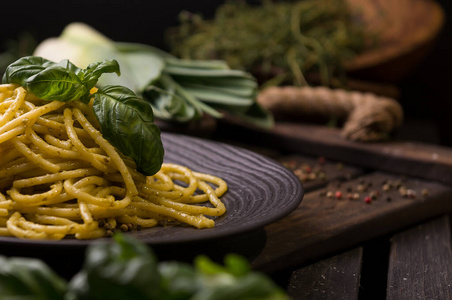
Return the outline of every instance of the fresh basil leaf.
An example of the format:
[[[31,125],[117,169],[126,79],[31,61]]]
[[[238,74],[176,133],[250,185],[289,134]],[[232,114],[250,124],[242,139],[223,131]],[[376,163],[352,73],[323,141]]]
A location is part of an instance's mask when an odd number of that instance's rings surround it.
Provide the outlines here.
[[[119,76],[121,75],[120,70],[119,63],[115,60],[103,60],[105,61],[94,63],[88,65],[87,69],[82,71],[83,75],[82,81],[89,90],[95,86],[100,76],[105,73],[115,73]]]
[[[101,62],[91,64],[85,69],[81,69],[76,66],[66,59],[56,63],[41,57],[29,56],[20,59],[8,66],[2,80],[3,83],[15,83],[21,85],[31,93],[42,99],[51,101],[55,100],[62,101],[70,101],[81,98],[85,103],[90,96],[90,89],[95,86],[100,76],[105,73],[116,73],[120,75],[119,64],[114,60],[105,60]]]
[[[67,282],[61,278],[44,263],[40,260],[28,258],[12,258],[0,257],[0,299],[12,299],[55,300],[63,299],[65,293],[67,288]]]
[[[73,72],[59,65],[55,65],[45,69],[38,73],[28,78],[24,86],[29,92],[42,99],[51,101],[55,100],[67,102],[77,99],[90,92],[81,81],[79,77]]]
[[[162,298],[167,299],[192,299],[191,296],[197,293],[200,288],[201,288],[199,275],[191,265],[185,263],[174,261],[168,261],[158,263],[158,268],[161,278]]]
[[[223,266],[210,260],[207,256],[201,255],[195,258],[195,267],[198,272],[201,287],[191,299],[202,300],[225,300],[229,299],[246,300],[256,299],[263,300],[287,300],[289,299],[282,289],[278,286],[268,277],[261,273],[255,272],[250,269],[249,264],[243,257],[234,254],[230,254],[225,257],[225,265]]]
[[[9,65],[5,71],[4,75],[2,79],[2,83],[14,83],[19,85],[24,86],[28,78],[40,72],[46,68],[55,65],[55,63],[51,61],[41,57],[31,56],[27,56],[19,59]]]
[[[88,248],[82,270],[69,282],[69,293],[76,296],[77,300],[90,299],[160,299],[160,276],[157,267],[157,261],[154,255],[146,245],[139,242],[126,235],[118,234],[114,236],[115,243],[101,242],[92,245]]]
[[[160,130],[153,122],[153,111],[150,103],[137,97],[133,91],[125,87],[119,86],[107,86],[95,92],[95,99],[93,105],[94,112],[100,124],[102,135],[106,139],[123,154],[132,158],[137,165],[137,170],[146,175],[152,175],[159,171],[163,162],[164,151],[160,136]]]
[[[55,64],[75,73],[78,77],[78,73],[82,71],[83,70],[79,68],[68,60],[69,59],[64,59],[59,62]]]

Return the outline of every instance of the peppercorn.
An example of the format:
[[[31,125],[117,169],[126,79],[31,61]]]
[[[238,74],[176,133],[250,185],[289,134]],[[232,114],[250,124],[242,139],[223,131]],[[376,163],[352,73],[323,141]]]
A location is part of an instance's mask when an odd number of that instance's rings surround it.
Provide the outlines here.
[[[406,192],[406,196],[413,199],[416,198],[416,193],[415,191],[411,189],[407,189]]]
[[[373,201],[372,200],[370,196],[366,196],[364,199],[364,202],[368,204],[369,204]]]
[[[337,199],[341,199],[342,197],[342,192],[338,190],[338,191],[335,192],[335,196]]]
[[[377,198],[377,194],[375,192],[371,192],[369,195],[369,196],[372,200],[376,200]]]
[[[311,173],[312,172],[312,168],[308,165],[304,165],[303,168],[303,170],[307,173]]]
[[[359,184],[356,188],[358,192],[362,192],[366,189],[365,188],[363,184]]]
[[[407,197],[407,191],[406,187],[402,186],[401,185],[398,189],[399,192],[402,197]]]
[[[422,191],[422,195],[423,197],[427,197],[428,195],[428,190],[427,189],[423,189]]]
[[[328,191],[326,194],[327,197],[329,198],[333,198],[333,192],[332,191]]]
[[[125,232],[129,230],[128,226],[126,225],[128,224],[122,224],[120,227],[121,231]]]

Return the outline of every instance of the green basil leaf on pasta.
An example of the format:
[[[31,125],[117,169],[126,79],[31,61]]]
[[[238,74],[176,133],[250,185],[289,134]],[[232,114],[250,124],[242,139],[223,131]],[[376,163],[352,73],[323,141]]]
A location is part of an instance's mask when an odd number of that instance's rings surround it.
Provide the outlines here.
[[[77,75],[73,72],[65,68],[58,65],[54,65],[45,69],[38,73],[28,78],[24,86],[30,92],[36,96],[44,100],[54,101],[55,100],[66,102],[81,98],[85,94],[89,93],[89,91]]]
[[[94,112],[100,124],[102,135],[106,139],[123,154],[132,158],[137,165],[137,170],[146,175],[152,175],[159,171],[163,162],[164,151],[160,136],[160,130],[153,122],[153,112],[150,103],[137,97],[135,93],[126,87],[118,86],[107,86],[95,92],[95,99],[93,105]]]
[[[38,73],[50,66],[56,65],[51,61],[41,57],[32,56],[28,56],[19,59],[13,63],[8,66],[4,74],[2,79],[2,83],[14,83],[19,85],[24,86],[27,81],[29,77],[33,76]]]

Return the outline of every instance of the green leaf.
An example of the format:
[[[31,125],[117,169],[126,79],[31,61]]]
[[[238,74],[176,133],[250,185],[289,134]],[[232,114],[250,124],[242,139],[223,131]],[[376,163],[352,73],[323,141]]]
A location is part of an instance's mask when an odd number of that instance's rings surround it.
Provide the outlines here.
[[[55,100],[62,101],[70,101],[81,98],[81,97],[89,92],[85,85],[81,82],[79,77],[72,71],[58,65],[53,65],[28,78],[24,86],[29,92],[42,99],[51,101]]]
[[[23,57],[10,64],[6,69],[2,79],[2,83],[14,83],[19,85],[24,86],[28,78],[40,72],[46,68],[55,65],[55,63],[46,59],[41,57],[31,56],[26,56],[28,57]]]
[[[274,118],[272,114],[261,106],[260,104],[256,102],[245,112],[239,111],[229,111],[231,115],[232,115],[251,124],[255,126],[264,128],[269,129],[274,126]]]
[[[197,112],[195,110],[193,106],[188,104],[184,99],[175,93],[174,87],[163,88],[155,85],[150,85],[144,93],[144,98],[149,101],[153,109],[155,116],[161,119],[166,120],[170,120],[182,122],[186,122],[195,118]]]
[[[67,288],[67,282],[52,271],[46,264],[39,260],[28,258],[12,258],[0,257],[0,299],[35,300],[58,300],[63,298]]]
[[[41,57],[32,56],[24,57],[9,65],[2,80],[3,83],[16,83],[26,88],[29,92],[42,99],[50,101],[56,100],[59,101],[71,101],[76,99],[89,97],[89,91],[94,86],[101,75],[105,73],[114,72],[119,75],[119,66],[117,62],[113,60],[100,62],[89,65],[87,69],[80,69],[66,59],[56,63]]]
[[[104,60],[104,61],[93,63],[88,65],[87,69],[83,71],[83,82],[87,88],[89,90],[95,86],[98,80],[102,74],[107,73],[116,73],[119,77],[121,74],[119,65],[116,60]]]
[[[69,293],[75,295],[77,300],[90,299],[109,299],[113,300],[118,299],[158,299],[161,292],[160,285],[160,275],[157,268],[157,261],[154,255],[147,246],[126,235],[120,234],[114,235],[115,243],[99,242],[89,247],[86,253],[85,261],[82,270],[69,282]]]
[[[200,287],[190,300],[226,300],[230,299],[243,300],[273,300],[280,299],[278,300],[288,299],[283,290],[278,286],[268,277],[260,273],[251,271],[249,264],[244,258],[234,254],[230,254],[225,257],[225,267],[212,261],[206,256],[201,255],[196,258],[194,263],[200,277]]]
[[[230,69],[226,62],[221,60],[189,60],[185,59],[167,58],[166,60],[167,66],[172,67],[178,67],[196,69],[211,69],[226,70]]]
[[[159,79],[164,68],[165,63],[163,58],[153,52],[147,51],[133,50],[128,50],[118,51],[118,58],[126,73],[125,74],[124,79],[127,75],[129,81],[133,81],[133,86],[123,85],[130,88],[137,93],[141,93],[152,83]],[[100,81],[100,85],[110,85],[115,83],[111,81],[111,78],[103,77]]]
[[[163,162],[164,149],[160,137],[160,130],[153,122],[153,112],[150,103],[137,97],[135,93],[126,87],[118,86],[108,86],[98,90],[95,94],[95,98],[93,106],[94,112],[100,124],[103,137],[107,139],[112,145],[125,155],[131,157],[137,163],[137,169],[145,175],[152,175],[159,171]]]
[[[158,269],[161,276],[161,286],[164,292],[165,297],[162,298],[166,299],[188,299],[197,292],[200,288],[200,278],[198,273],[194,269],[191,265],[180,262],[172,261],[167,262],[163,262],[159,263]]]

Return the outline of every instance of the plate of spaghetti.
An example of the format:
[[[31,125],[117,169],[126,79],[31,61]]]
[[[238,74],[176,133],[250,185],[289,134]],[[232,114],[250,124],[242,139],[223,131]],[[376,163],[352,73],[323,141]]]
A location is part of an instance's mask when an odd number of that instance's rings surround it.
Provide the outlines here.
[[[89,85],[81,92],[72,92],[70,98],[59,99],[61,92],[53,92],[35,85],[49,81],[41,79],[49,65],[60,71],[61,62],[56,68],[52,63],[44,62],[45,68],[37,68],[36,58],[28,58],[10,70],[0,87],[0,244],[86,245],[99,238],[107,238],[117,231],[124,231],[149,244],[163,244],[196,241],[239,234],[259,228],[284,217],[299,205],[303,196],[302,186],[297,178],[283,166],[273,160],[244,149],[222,143],[176,134],[162,133],[142,114],[147,108],[145,103],[123,89],[108,89],[98,90]],[[124,137],[128,127],[138,128],[147,139],[138,136]],[[25,64],[27,73],[32,68],[34,76],[21,80]],[[95,65],[94,70],[101,68],[114,69],[111,64]],[[136,149],[130,149],[137,141],[141,156],[136,155]],[[112,126],[111,119],[125,111]],[[133,122],[121,123],[131,115]],[[108,126],[114,127],[114,132],[107,134]],[[89,71],[84,70],[84,76],[88,77]],[[122,111],[115,111],[120,106]]]

